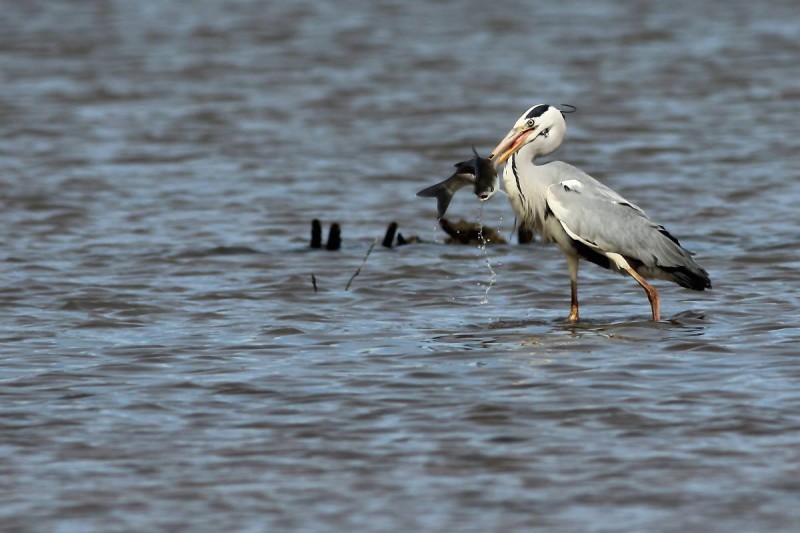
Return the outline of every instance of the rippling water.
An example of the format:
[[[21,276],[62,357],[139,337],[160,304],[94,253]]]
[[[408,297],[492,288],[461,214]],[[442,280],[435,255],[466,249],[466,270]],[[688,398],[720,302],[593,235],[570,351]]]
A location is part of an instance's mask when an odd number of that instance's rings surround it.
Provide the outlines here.
[[[215,1],[4,2],[0,22],[0,521],[10,531],[164,530],[519,531],[541,526],[554,531],[656,530],[669,531],[794,530],[800,518],[800,235],[799,77],[796,2],[562,2],[540,6],[519,2]],[[568,324],[569,286],[562,254],[539,244],[478,247],[445,246],[432,201],[413,193],[445,176],[473,143],[482,153],[492,148],[524,109],[539,102],[575,104],[566,145],[556,154],[613,186],[677,235],[711,274],[715,290],[698,294],[660,283],[665,321],[651,323],[646,297],[633,282],[586,264],[581,275],[583,322]],[[502,195],[481,207],[468,192],[458,194],[451,215],[513,232],[514,216]],[[347,292],[343,290],[371,245],[391,221],[427,242],[393,249],[375,247]],[[308,250],[310,219],[341,223],[344,243],[339,252]]]

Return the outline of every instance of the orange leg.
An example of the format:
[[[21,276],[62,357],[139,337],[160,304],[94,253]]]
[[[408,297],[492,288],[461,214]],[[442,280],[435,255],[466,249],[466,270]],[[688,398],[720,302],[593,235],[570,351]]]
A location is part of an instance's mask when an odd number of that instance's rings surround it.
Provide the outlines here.
[[[578,322],[579,318],[579,307],[577,293],[577,282],[571,279],[571,306],[570,313],[568,318],[570,322]]]
[[[654,321],[660,321],[660,302],[658,293],[654,287],[647,283],[647,281],[629,266],[625,269],[642,287],[646,293],[651,306],[652,316]]]
[[[579,260],[577,256],[568,256],[567,257],[569,276],[570,274],[571,298],[571,306],[570,313],[568,318],[570,322],[578,322],[579,318],[579,310],[577,286],[577,277]]]

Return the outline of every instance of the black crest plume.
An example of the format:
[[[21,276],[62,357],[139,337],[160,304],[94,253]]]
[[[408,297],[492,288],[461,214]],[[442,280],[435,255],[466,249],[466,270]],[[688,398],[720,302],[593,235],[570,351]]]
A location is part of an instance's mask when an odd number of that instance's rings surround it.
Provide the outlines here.
[[[561,104],[561,108],[559,108],[559,110],[563,116],[566,114],[572,113],[576,111],[577,109],[576,107],[569,104]],[[563,108],[568,108],[566,109],[561,109]]]

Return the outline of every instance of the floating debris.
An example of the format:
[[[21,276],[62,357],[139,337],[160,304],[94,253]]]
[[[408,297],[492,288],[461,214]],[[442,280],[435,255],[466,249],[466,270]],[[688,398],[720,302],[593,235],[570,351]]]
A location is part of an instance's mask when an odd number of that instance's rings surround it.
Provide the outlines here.
[[[445,244],[483,245],[488,244],[507,244],[506,240],[496,229],[476,223],[466,221],[462,219],[457,223],[453,224],[443,217],[440,221],[441,227],[449,236]]]
[[[407,238],[408,239],[404,238],[402,234],[398,232],[396,241],[397,246],[400,246],[410,244],[422,243],[423,241],[417,236],[413,235]]]
[[[478,223],[468,222],[462,219],[456,224],[443,217],[439,222],[441,227],[449,236],[444,242],[445,244],[466,245],[507,244],[507,240],[495,229]],[[406,238],[398,231],[399,225],[393,220],[387,227],[385,234],[381,243],[383,247],[389,248],[411,244],[424,243],[425,241],[416,235],[412,235]],[[339,250],[341,246],[341,230],[338,223],[333,223],[330,228],[327,242],[325,246],[325,250]],[[311,248],[318,249],[322,247],[321,240],[322,229],[320,221],[315,218],[312,222],[312,229]]]

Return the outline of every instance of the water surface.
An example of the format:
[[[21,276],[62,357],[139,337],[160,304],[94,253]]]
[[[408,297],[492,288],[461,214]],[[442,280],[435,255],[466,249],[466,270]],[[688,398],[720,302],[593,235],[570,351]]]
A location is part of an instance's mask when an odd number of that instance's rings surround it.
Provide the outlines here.
[[[10,531],[162,530],[457,531],[619,531],[793,530],[800,519],[800,330],[799,175],[797,4],[742,2],[569,2],[533,7],[528,2],[411,4],[396,1],[146,2],[18,2],[3,6],[0,28],[0,521]],[[448,247],[436,226],[434,201],[414,197],[416,191],[445,177],[473,146],[489,151],[525,109],[539,102],[572,103],[567,144],[556,154],[618,190],[674,233],[711,275],[715,289],[701,294],[660,283],[664,321],[651,323],[647,299],[635,283],[587,264],[581,270],[582,322],[568,324],[569,282],[561,253],[539,245]],[[501,194],[482,206],[463,191],[450,207],[453,219],[480,220],[513,236],[514,214]],[[391,221],[427,242],[393,249],[375,247],[349,290],[344,290],[369,248]],[[345,243],[339,252],[308,250],[310,219],[341,223]]]

